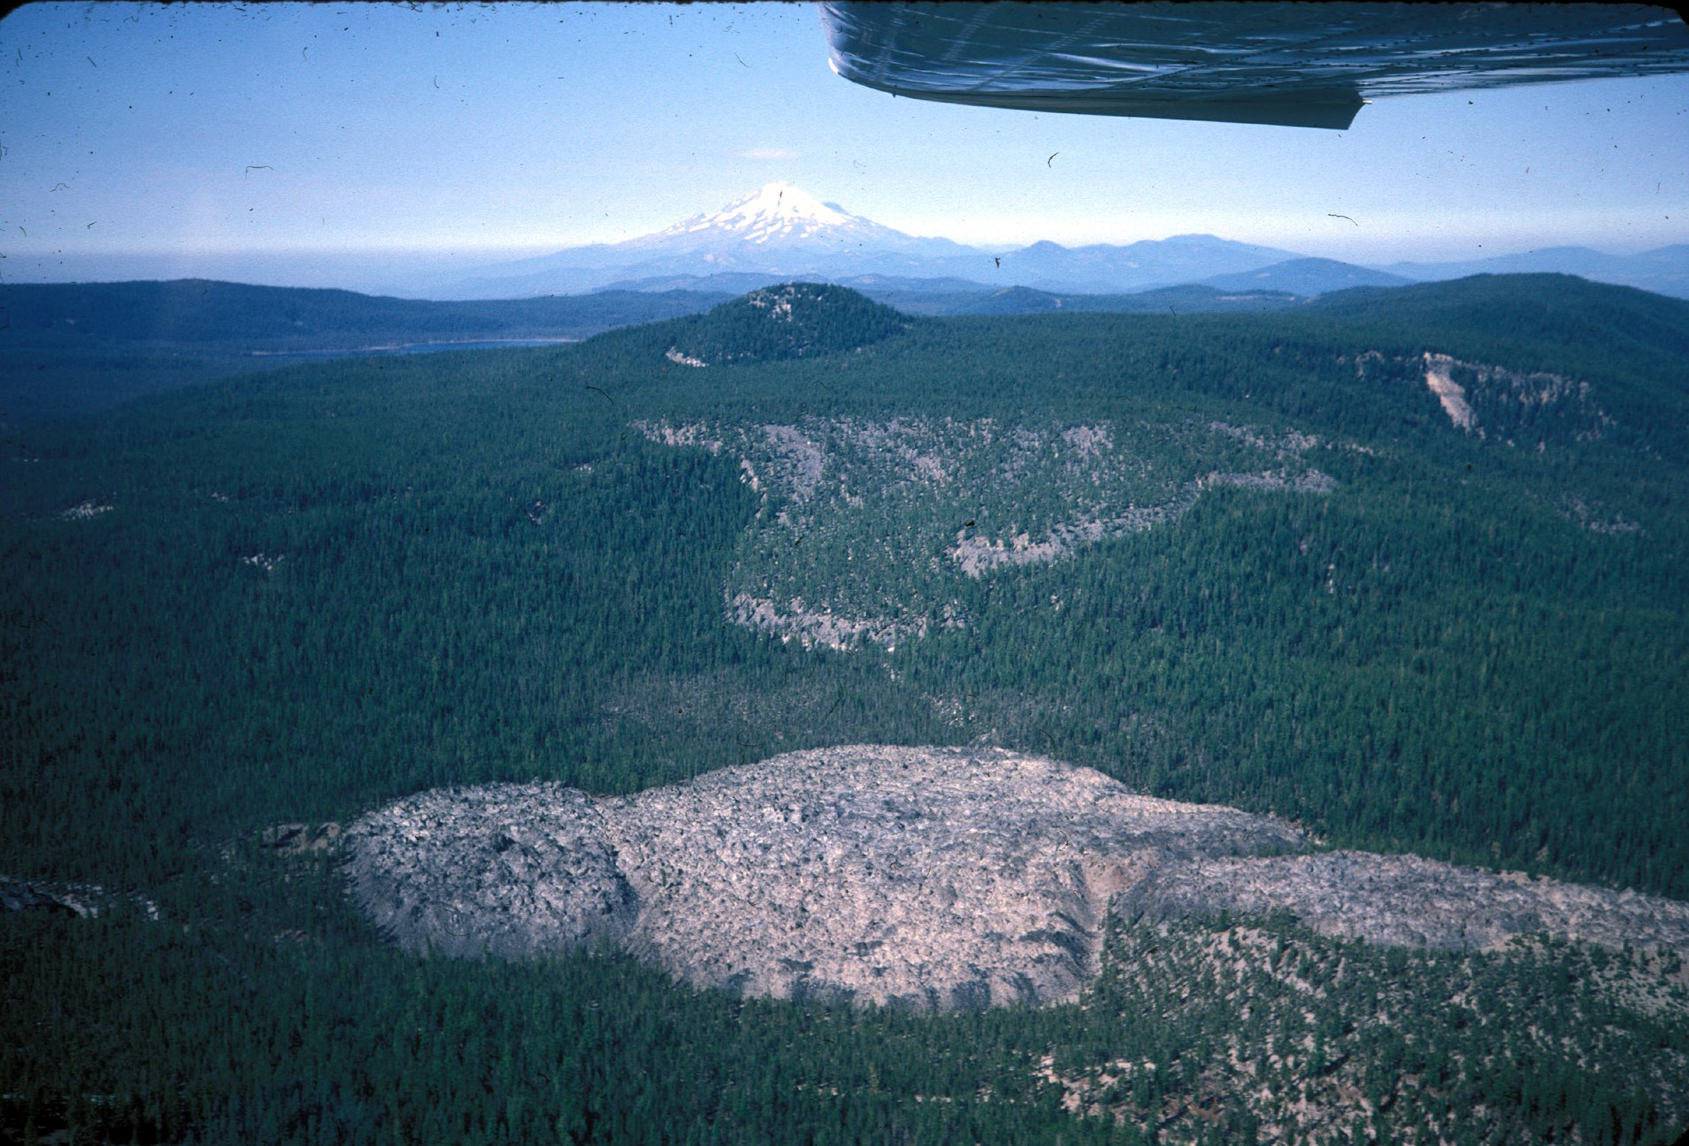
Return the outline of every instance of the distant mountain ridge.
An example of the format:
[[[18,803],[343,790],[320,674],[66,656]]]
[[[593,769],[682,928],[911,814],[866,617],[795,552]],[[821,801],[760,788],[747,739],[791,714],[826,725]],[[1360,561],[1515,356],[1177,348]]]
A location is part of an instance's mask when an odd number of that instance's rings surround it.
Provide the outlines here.
[[[614,286],[633,289],[749,289],[795,279],[844,282],[869,276],[889,276],[907,279],[955,278],[988,289],[1017,285],[1071,293],[1112,293],[1189,283],[1217,274],[1242,272],[1299,257],[1293,252],[1195,234],[1118,246],[1099,244],[1070,248],[1046,240],[1002,254],[942,239],[911,236],[823,201],[788,183],[776,181],[713,212],[699,214],[663,230],[618,243],[569,248],[547,256],[490,266],[474,277],[394,292],[402,295],[465,299],[501,298],[550,293],[580,293]]]
[[[1633,287],[1680,298],[1689,298],[1689,244],[1675,244],[1627,256],[1610,255],[1587,247],[1570,246],[1546,248],[1476,260],[1434,263],[1403,262],[1387,265],[1383,270],[1417,281],[1439,281],[1481,274],[1556,273],[1575,275],[1593,281]]]
[[[1204,234],[1185,234],[1162,240],[1144,240],[1123,246],[1096,244],[1070,248],[1045,240],[1001,256],[1002,269],[1015,284],[1047,290],[1089,293],[1127,292],[1199,282],[1216,275],[1240,273],[1298,258],[1294,252],[1227,240]]]
[[[1357,286],[1401,286],[1418,280],[1400,275],[1334,260],[1319,258],[1298,258],[1243,272],[1214,276],[1201,280],[1201,285],[1232,291],[1252,290],[1279,291],[1309,298]]]
[[[515,297],[535,293],[576,293],[604,288],[619,280],[640,280],[665,276],[743,272],[775,276],[752,285],[763,286],[779,280],[829,278],[844,274],[924,274],[933,262],[989,258],[986,254],[946,239],[913,237],[828,204],[785,182],[774,182],[713,212],[696,215],[664,230],[618,243],[571,248],[546,256],[488,267],[484,274],[444,286],[459,298]]]
[[[391,293],[414,298],[470,300],[585,293],[604,289],[745,291],[794,280],[831,282],[860,287],[876,276],[908,281],[950,279],[940,290],[1022,287],[1057,294],[1118,294],[1202,284],[1221,290],[1263,290],[1309,297],[1350,287],[1451,279],[1478,273],[1562,273],[1689,298],[1689,245],[1668,246],[1629,257],[1579,247],[1559,247],[1460,263],[1400,263],[1373,267],[1195,233],[1120,245],[1095,243],[1071,248],[1045,239],[1012,251],[990,251],[940,238],[912,236],[826,202],[787,182],[773,182],[712,212],[700,213],[659,231],[620,242],[568,248],[546,256],[487,266],[472,276],[394,286]]]

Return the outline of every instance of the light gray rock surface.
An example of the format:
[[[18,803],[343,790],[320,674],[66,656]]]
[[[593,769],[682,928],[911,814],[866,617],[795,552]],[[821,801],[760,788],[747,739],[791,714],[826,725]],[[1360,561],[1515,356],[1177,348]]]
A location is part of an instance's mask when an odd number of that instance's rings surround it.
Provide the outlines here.
[[[1493,872],[1412,856],[1340,851],[1320,854],[1242,859],[1221,858],[1163,865],[1116,901],[1116,911],[1159,917],[1209,917],[1222,910],[1245,913],[1288,912],[1315,931],[1387,945],[1465,950],[1499,949],[1517,935],[1543,934],[1618,948],[1627,943],[1689,952],[1689,904],[1627,891],[1619,892],[1513,872]]]
[[[346,831],[353,896],[373,921],[402,946],[457,955],[521,955],[598,942],[618,943],[691,983],[782,997],[850,996],[887,1004],[939,1007],[1072,998],[1094,971],[1109,897],[1138,880],[1146,863],[1301,849],[1302,834],[1282,822],[1223,808],[1139,797],[1100,773],[1005,751],[856,746],[793,753],[630,797],[597,799],[552,783],[423,792],[363,818]]]
[[[939,1007],[1072,998],[1092,974],[1110,896],[1133,880],[1132,866],[1146,849],[1193,857],[1298,848],[1302,837],[1287,825],[1224,808],[1181,804],[1137,796],[1103,774],[1008,752],[858,746],[795,753],[603,804],[607,835],[641,903],[633,950],[692,982],[781,997],[848,994],[879,1002]]]
[[[18,911],[39,911],[51,914],[78,916],[87,914],[86,909],[67,901],[66,897],[43,890],[29,883],[0,876],[0,913]]]
[[[791,998],[845,997],[887,1005],[940,1008],[1073,999],[1095,973],[1107,914],[1161,918],[1288,910],[1319,931],[1391,944],[1471,948],[1495,946],[1515,934],[1542,932],[1616,945],[1628,941],[1689,951],[1689,904],[1409,858],[1343,852],[1305,856],[1311,841],[1276,818],[1140,796],[1098,772],[1002,750],[852,746],[796,752],[629,797],[596,799],[556,784],[501,785],[420,793],[364,817],[345,831],[352,893],[376,926],[407,948],[464,956],[520,956],[596,944],[617,945],[693,984]]]
[[[432,790],[407,798],[355,823],[346,834],[352,850],[348,869],[355,899],[379,929],[407,948],[457,956],[520,956],[623,940],[636,919],[636,900],[604,837],[602,817],[587,795],[557,783]]]

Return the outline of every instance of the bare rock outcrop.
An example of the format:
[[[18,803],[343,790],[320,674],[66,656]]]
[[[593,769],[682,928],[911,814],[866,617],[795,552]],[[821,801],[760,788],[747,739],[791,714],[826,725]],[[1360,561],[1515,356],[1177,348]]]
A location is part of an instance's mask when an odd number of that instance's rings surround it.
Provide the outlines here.
[[[62,895],[51,893],[30,883],[0,876],[0,913],[19,911],[34,911],[71,916],[81,916],[87,914],[86,908]]]
[[[134,892],[115,892],[95,884],[44,880],[23,880],[0,874],[0,914],[12,912],[34,912],[87,919],[97,917],[104,911],[125,904],[140,908],[150,919],[159,919],[158,905],[147,897]]]
[[[795,753],[604,804],[607,835],[641,901],[634,950],[692,982],[782,997],[849,994],[882,1002],[938,1007],[1071,998],[1092,975],[1110,895],[1133,881],[1133,857],[1149,848],[1192,856],[1297,848],[1302,838],[1286,825],[1223,808],[1179,804],[1137,796],[1098,772],[1002,751],[854,747]]]
[[[348,869],[356,900],[378,928],[405,947],[455,956],[521,956],[622,940],[634,922],[636,900],[604,837],[602,818],[587,795],[555,783],[498,784],[463,790],[443,789],[419,793],[358,821],[345,835],[352,854]]]
[[[1140,880],[1145,861],[1301,849],[1304,838],[1285,823],[1228,809],[1139,797],[1098,772],[1004,751],[860,746],[798,752],[630,797],[595,800],[555,784],[505,785],[421,793],[363,818],[346,831],[354,897],[377,924],[404,946],[461,955],[518,955],[601,941],[615,941],[691,983],[782,997],[848,996],[885,1004],[940,1007],[1073,998],[1093,973],[1110,896]]]
[[[1208,917],[1223,911],[1250,913],[1288,912],[1316,931],[1385,945],[1465,950],[1499,949],[1515,936],[1540,934],[1616,947],[1633,944],[1689,952],[1689,904],[1627,891],[1621,892],[1513,872],[1492,872],[1414,856],[1340,851],[1320,854],[1240,859],[1222,858],[1161,865],[1119,899],[1116,910],[1159,917]]]
[[[1689,904],[1399,856],[1346,852],[1307,854],[1311,843],[1298,829],[1273,817],[1139,796],[1098,772],[1002,750],[855,746],[796,752],[628,797],[594,798],[557,784],[502,785],[420,793],[361,818],[344,832],[353,897],[376,924],[403,946],[461,956],[520,956],[596,944],[617,945],[695,985],[787,998],[844,998],[925,1009],[1073,999],[1096,973],[1107,916],[1167,918],[1287,911],[1318,931],[1384,944],[1488,949],[1516,935],[1542,933],[1617,946],[1628,942],[1689,952]]]
[[[299,855],[311,853],[334,851],[343,828],[339,823],[327,822],[315,825],[295,822],[275,825],[261,830],[258,834],[258,841],[262,847],[282,855]]]

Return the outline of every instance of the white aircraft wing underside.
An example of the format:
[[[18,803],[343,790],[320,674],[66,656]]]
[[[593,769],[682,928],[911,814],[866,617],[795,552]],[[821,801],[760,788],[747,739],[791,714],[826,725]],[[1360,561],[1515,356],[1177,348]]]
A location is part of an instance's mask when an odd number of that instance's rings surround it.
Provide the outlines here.
[[[834,70],[848,80],[905,97],[1028,110],[1347,129],[1360,107],[1373,98],[1511,85],[1689,72],[1689,26],[1669,8],[1619,4],[1184,2],[1104,3],[1052,2],[932,3],[825,0],[819,4]]]

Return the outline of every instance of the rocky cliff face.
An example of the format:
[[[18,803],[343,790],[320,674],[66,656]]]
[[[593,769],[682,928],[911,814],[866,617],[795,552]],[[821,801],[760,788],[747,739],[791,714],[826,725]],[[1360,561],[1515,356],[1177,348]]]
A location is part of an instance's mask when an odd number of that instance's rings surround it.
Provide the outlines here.
[[[1457,868],[1420,859],[1347,853],[1304,855],[1311,842],[1285,822],[1215,806],[1183,804],[1135,795],[1100,773],[1006,751],[856,746],[794,753],[630,797],[596,799],[552,783],[424,792],[368,815],[347,830],[352,893],[371,919],[403,946],[465,956],[517,956],[593,944],[618,944],[690,983],[779,997],[838,997],[932,1009],[1074,998],[1096,971],[1108,912],[1197,918],[1219,912],[1290,910],[1318,930],[1393,944],[1483,947],[1522,933],[1543,931],[1616,944],[1631,941],[1689,950],[1689,904]]]

